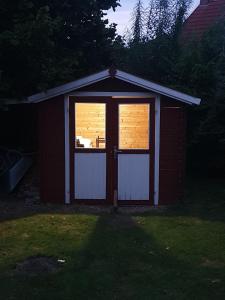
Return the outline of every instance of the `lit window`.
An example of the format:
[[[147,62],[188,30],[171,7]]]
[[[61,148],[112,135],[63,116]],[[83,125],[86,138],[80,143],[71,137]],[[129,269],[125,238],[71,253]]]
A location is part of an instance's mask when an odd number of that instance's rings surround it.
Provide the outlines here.
[[[101,103],[75,103],[75,139],[76,137],[75,146],[77,148],[105,148],[105,134],[106,112],[106,105]]]
[[[119,107],[119,149],[149,149],[149,118],[150,104],[120,104]]]

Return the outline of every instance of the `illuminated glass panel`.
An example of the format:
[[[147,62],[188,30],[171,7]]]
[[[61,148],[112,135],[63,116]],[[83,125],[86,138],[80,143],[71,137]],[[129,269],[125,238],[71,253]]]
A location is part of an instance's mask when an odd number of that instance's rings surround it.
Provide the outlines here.
[[[150,104],[120,104],[119,107],[119,149],[149,149],[149,132]]]
[[[106,109],[106,105],[101,103],[75,103],[75,135],[76,139],[75,146],[77,148],[105,148],[106,144],[105,139]]]

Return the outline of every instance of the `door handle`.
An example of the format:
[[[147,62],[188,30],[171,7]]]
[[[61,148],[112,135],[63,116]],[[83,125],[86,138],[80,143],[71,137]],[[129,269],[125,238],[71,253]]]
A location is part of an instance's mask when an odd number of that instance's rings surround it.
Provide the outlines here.
[[[122,153],[122,151],[117,149],[116,145],[115,147],[114,145],[114,151],[113,149],[114,155],[114,159],[118,158],[117,157],[117,154],[120,153]]]

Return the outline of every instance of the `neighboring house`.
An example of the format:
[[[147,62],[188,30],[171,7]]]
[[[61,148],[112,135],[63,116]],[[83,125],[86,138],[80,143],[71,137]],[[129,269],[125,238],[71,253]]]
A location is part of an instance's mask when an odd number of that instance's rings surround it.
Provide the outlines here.
[[[182,33],[182,40],[198,39],[201,38],[204,33],[208,30],[215,24],[225,17],[225,0],[200,0],[200,4],[188,18],[184,23],[184,27]]]

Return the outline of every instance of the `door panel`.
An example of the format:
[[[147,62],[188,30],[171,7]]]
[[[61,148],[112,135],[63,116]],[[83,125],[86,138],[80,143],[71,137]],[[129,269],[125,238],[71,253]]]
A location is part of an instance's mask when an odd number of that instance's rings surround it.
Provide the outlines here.
[[[125,99],[99,98],[92,97],[90,98],[78,98],[74,99],[74,106],[72,114],[71,123],[72,150],[71,153],[74,166],[71,177],[72,191],[72,197],[76,200],[91,203],[109,203],[113,204],[116,198],[119,204],[146,204],[146,201],[152,202],[154,180],[153,176],[154,172],[153,165],[151,159],[154,155],[154,127],[150,124],[154,124],[154,100],[134,99]]]
[[[106,199],[106,153],[76,153],[75,158],[75,199],[81,200],[81,199],[85,200],[90,199]]]
[[[74,129],[73,134],[74,146],[74,200],[89,200],[87,201],[95,200],[107,200],[107,160],[106,137],[106,110],[107,106],[106,102],[98,101],[99,99],[88,101],[83,101],[83,98],[80,102],[78,99],[74,103],[74,118],[73,123]]]
[[[122,103],[122,101],[117,104],[118,125],[116,141],[116,145],[114,151],[114,156],[116,157],[117,183],[116,189],[118,194],[118,201],[148,201],[150,198],[150,103],[136,103],[132,102],[128,103]]]
[[[118,154],[118,200],[149,200],[149,154]]]

